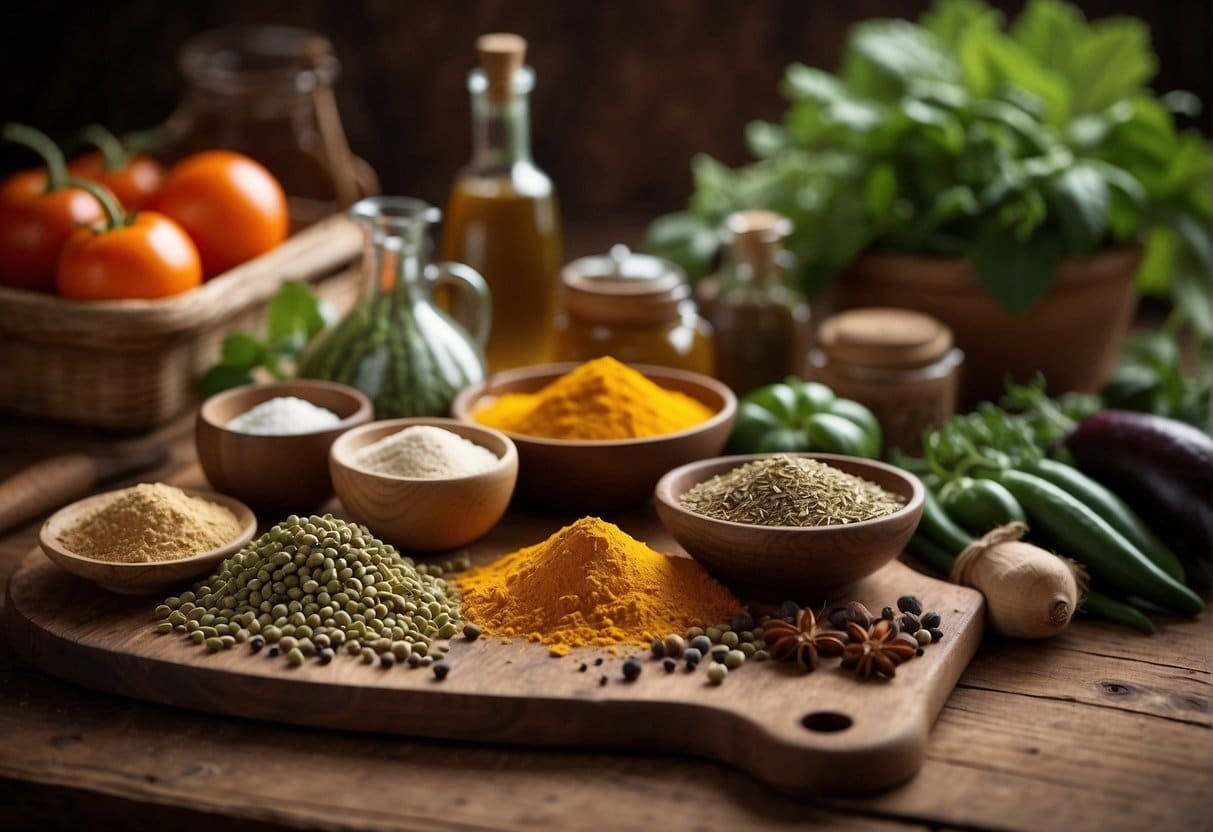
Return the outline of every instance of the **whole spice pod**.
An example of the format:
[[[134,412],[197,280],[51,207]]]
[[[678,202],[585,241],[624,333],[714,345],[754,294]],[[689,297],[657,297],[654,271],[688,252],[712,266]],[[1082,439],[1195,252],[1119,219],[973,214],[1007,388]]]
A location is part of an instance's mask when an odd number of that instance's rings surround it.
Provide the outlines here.
[[[1073,562],[1021,541],[1026,525],[1015,522],[997,528],[972,543],[957,558],[950,576],[953,582],[978,589],[986,598],[991,626],[1002,635],[1017,638],[1044,638],[1063,632],[1078,607],[1086,586],[1086,573]]]

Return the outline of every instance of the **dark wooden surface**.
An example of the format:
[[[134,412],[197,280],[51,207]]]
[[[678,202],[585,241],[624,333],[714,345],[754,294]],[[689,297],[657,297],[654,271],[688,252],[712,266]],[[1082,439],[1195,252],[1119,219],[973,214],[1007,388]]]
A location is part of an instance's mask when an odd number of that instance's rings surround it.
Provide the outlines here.
[[[932,828],[1058,830],[1208,829],[1213,789],[1213,710],[1210,706],[1213,617],[1193,622],[1159,616],[1160,633],[1151,639],[1102,624],[1080,621],[1059,639],[1035,644],[988,637],[943,710],[929,738],[923,770],[907,785],[873,798],[806,802],[785,798],[726,765],[672,756],[527,749],[367,735],[212,716],[101,694],[52,679],[17,658],[5,641],[0,645],[0,829],[66,828],[187,829],[317,828],[336,829],[549,829],[664,828],[677,830],[785,828],[813,825],[847,829],[903,830]],[[72,444],[54,431],[0,421],[0,476],[33,456]],[[190,436],[172,442],[169,462],[139,478],[197,483]],[[0,586],[36,542],[36,522],[0,540]]]
[[[175,64],[176,51],[194,33],[226,24],[289,23],[329,34],[345,70],[337,94],[352,147],[378,169],[386,192],[420,196],[443,205],[451,178],[469,156],[469,111],[464,77],[474,62],[474,37],[498,29],[526,35],[539,82],[533,98],[533,142],[537,161],[551,174],[569,217],[641,210],[651,214],[683,206],[690,193],[690,157],[701,150],[734,165],[747,160],[742,130],[751,119],[778,119],[786,107],[776,88],[786,65],[794,61],[835,70],[848,26],[870,17],[919,16],[929,0],[765,0],[743,3],[726,0],[615,0],[595,3],[560,0],[412,0],[408,3],[379,0],[209,0],[181,3],[135,0],[87,3],[76,0],[2,3],[0,25],[0,118],[31,122],[61,137],[94,120],[122,131],[149,127],[167,117],[181,95],[182,81]],[[1213,5],[1206,0],[1078,0],[1089,19],[1128,14],[1147,20],[1160,61],[1157,90],[1190,89],[1208,105],[1197,123],[1207,134],[1213,126]],[[0,147],[0,171],[29,159]],[[994,5],[1014,15],[1023,0],[995,0]]]

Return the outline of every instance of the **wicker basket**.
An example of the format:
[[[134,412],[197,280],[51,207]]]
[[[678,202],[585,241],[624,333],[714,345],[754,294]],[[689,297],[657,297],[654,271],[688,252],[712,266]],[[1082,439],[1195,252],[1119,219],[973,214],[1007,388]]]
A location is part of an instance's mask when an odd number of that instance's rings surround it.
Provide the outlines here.
[[[285,280],[304,281],[343,315],[358,299],[363,278],[353,265],[363,246],[361,231],[342,216],[335,216],[299,232],[277,248],[214,279],[188,293],[164,300],[82,302],[0,287],[0,410],[58,421],[128,432],[144,432],[173,419],[195,403],[194,384],[200,373],[217,360],[222,339],[234,329],[262,330],[267,302]]]

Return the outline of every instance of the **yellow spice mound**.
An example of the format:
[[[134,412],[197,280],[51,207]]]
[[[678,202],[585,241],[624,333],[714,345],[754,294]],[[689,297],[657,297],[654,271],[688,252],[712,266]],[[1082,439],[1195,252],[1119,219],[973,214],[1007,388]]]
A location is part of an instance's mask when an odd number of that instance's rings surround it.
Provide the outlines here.
[[[473,414],[475,419],[486,426],[521,435],[568,440],[611,440],[657,436],[686,430],[711,418],[714,412],[700,402],[682,393],[666,390],[613,358],[603,357],[584,363],[535,393],[506,393]]]
[[[488,633],[508,637],[523,637],[550,645],[552,655],[565,655],[572,646],[642,645],[672,633],[682,634],[690,626],[718,622],[743,609],[742,604],[692,559],[658,553],[611,524],[590,516],[562,529],[543,542],[514,552],[458,578],[464,619],[480,624]]]

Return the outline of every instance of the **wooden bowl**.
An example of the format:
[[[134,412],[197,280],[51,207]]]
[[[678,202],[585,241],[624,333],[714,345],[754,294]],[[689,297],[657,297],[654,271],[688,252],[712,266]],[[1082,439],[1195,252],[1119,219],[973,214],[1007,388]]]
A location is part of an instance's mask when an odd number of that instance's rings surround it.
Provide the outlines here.
[[[369,422],[374,409],[368,398],[355,388],[332,382],[312,380],[295,381],[244,386],[220,393],[206,400],[200,407],[196,421],[195,439],[199,463],[214,490],[237,497],[263,513],[303,514],[320,506],[334,495],[328,464],[329,449],[334,440],[348,429]],[[226,426],[231,420],[259,404],[279,396],[294,396],[336,413],[342,420],[334,427],[307,433],[280,435],[257,435],[230,430]]]
[[[130,488],[94,495],[70,504],[51,515],[44,523],[39,533],[39,545],[48,558],[69,572],[93,582],[112,592],[124,594],[152,594],[172,591],[190,579],[207,573],[223,559],[238,551],[251,540],[256,531],[257,519],[248,506],[229,496],[204,490],[182,489],[187,495],[203,498],[228,508],[235,514],[240,526],[239,535],[224,546],[177,560],[141,563],[116,563],[89,558],[70,551],[59,540],[65,530]]]
[[[507,509],[519,473],[518,454],[510,438],[497,431],[451,419],[437,418],[406,418],[374,422],[349,431],[332,443],[329,460],[332,479],[341,502],[352,519],[367,526],[376,535],[403,550],[428,552],[458,548],[480,537],[496,525]],[[412,425],[426,425],[445,429],[493,452],[498,458],[498,463],[484,472],[461,477],[442,479],[407,478],[376,473],[357,466],[353,459],[361,448]]]
[[[891,514],[864,522],[814,527],[764,526],[718,520],[691,511],[679,505],[679,497],[697,484],[768,454],[721,457],[685,465],[666,474],[656,486],[656,508],[664,525],[683,548],[725,584],[744,597],[755,600],[820,600],[871,574],[899,555],[919,524],[924,500],[924,487],[917,477],[894,466],[867,459],[831,454],[809,453],[791,455],[812,458],[872,482],[907,499],[904,508]]]
[[[706,405],[716,414],[707,421],[681,432],[649,438],[590,441],[548,439],[507,433],[517,446],[520,460],[518,494],[552,508],[573,512],[605,512],[640,504],[649,498],[658,479],[671,468],[721,453],[732,430],[737,406],[736,397],[726,385],[705,375],[656,366],[630,365],[661,387],[688,395]],[[477,425],[472,414],[479,407],[502,393],[536,391],[578,366],[576,362],[540,365],[501,372],[455,396],[452,413],[459,419]]]

